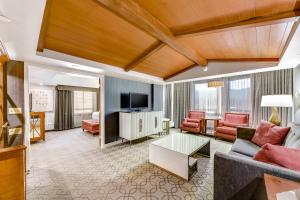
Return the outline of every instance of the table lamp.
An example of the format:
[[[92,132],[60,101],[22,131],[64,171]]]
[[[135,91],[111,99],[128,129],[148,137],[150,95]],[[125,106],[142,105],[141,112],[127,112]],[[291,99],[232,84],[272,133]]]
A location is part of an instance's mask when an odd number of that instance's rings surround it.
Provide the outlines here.
[[[293,104],[292,95],[265,95],[267,96],[262,96],[261,105],[261,107],[272,107],[272,113],[268,121],[278,126],[281,124],[281,120],[278,113],[277,107],[293,107]]]

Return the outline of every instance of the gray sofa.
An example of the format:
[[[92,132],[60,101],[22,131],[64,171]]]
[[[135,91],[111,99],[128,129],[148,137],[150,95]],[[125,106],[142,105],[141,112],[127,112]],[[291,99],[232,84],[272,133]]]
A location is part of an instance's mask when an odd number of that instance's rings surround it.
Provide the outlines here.
[[[227,154],[217,152],[214,156],[214,199],[218,200],[237,199],[242,200],[253,199],[253,194],[258,193],[258,189],[264,186],[262,177],[264,173],[274,175],[280,177],[289,179],[300,182],[300,173],[295,171],[253,160],[252,158],[260,148],[260,147],[252,143],[251,139],[255,133],[255,129],[243,128],[238,128],[237,134],[237,138],[232,147],[231,151]],[[292,148],[300,148],[300,125],[293,125],[283,145]]]

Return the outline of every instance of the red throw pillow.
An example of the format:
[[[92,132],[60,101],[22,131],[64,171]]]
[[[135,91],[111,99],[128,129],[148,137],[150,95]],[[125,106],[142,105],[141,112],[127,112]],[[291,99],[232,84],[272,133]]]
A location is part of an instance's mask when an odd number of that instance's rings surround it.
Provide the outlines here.
[[[292,148],[288,148],[281,146],[269,144],[265,144],[260,151],[258,151],[255,155],[253,159],[259,161],[284,167],[290,169],[298,171],[300,171],[300,149]]]
[[[275,145],[281,145],[283,142],[290,129],[290,127],[280,127],[273,124],[269,122],[265,121],[261,121],[261,122],[254,135],[251,141],[259,146],[263,146],[264,144],[269,143]]]

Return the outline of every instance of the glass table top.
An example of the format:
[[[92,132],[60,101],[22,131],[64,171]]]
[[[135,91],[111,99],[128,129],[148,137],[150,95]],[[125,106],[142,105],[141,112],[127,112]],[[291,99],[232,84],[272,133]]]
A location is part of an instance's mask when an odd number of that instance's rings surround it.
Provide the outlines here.
[[[205,145],[211,140],[209,139],[194,135],[181,133],[174,133],[155,141],[150,144],[155,145],[165,148],[181,153],[186,155],[190,155],[194,153],[194,152],[198,150]]]

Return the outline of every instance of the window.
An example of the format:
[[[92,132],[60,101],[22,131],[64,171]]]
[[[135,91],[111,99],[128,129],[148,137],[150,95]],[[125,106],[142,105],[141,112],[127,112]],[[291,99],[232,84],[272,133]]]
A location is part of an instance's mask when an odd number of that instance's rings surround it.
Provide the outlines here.
[[[74,91],[74,114],[82,114],[91,113],[95,111],[96,109],[96,94],[95,92],[83,91]]]
[[[251,110],[251,91],[250,86],[251,88],[251,83],[250,78],[243,78],[245,79],[232,80],[230,81],[229,94],[229,107],[230,111],[237,112],[250,112]]]
[[[209,114],[219,114],[220,112],[220,88],[209,88],[206,82],[201,84],[195,84],[195,88],[194,89],[195,93],[194,100],[194,108],[198,110],[207,112]]]

